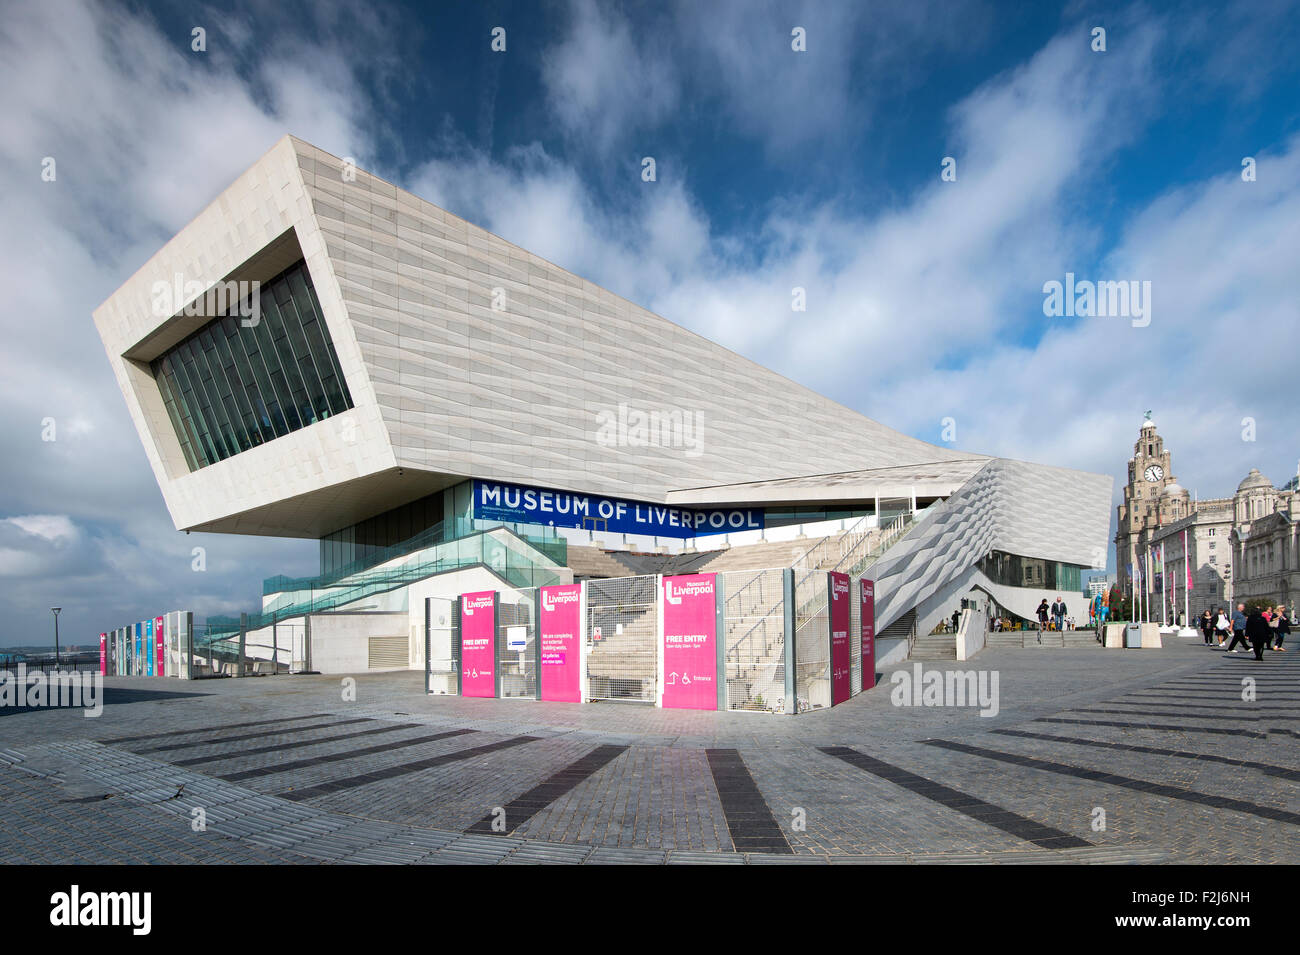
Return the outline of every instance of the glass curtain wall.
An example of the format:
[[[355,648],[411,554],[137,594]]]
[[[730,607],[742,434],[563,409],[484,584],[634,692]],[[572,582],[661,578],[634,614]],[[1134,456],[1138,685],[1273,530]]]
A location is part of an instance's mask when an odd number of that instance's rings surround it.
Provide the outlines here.
[[[981,572],[995,583],[1022,588],[1037,588],[1062,592],[1080,592],[1084,567],[1061,562],[1025,557],[996,551],[979,562],[978,566]]]

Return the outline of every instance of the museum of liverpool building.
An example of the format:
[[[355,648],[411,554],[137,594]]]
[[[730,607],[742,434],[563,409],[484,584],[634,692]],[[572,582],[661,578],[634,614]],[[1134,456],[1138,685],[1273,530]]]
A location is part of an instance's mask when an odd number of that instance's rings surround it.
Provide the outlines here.
[[[875,684],[876,667],[918,655],[965,659],[982,648],[990,615],[1031,620],[1040,599],[1081,593],[1081,571],[1105,564],[1112,478],[932,446],[864,417],[302,141],[285,136],[95,311],[94,320],[177,529],[318,540],[320,573],[310,578],[270,577],[246,614],[194,624],[192,612],[163,607],[152,620],[112,627],[102,637],[105,672],[190,676],[423,669],[430,693],[572,701],[623,700],[666,706],[792,713],[835,704]],[[933,634],[957,610],[956,632]]]

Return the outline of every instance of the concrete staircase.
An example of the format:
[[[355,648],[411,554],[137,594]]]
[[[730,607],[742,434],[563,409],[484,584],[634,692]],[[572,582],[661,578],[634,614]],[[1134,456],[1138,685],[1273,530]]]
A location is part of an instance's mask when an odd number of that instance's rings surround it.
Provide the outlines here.
[[[698,568],[698,572],[721,572],[790,567],[816,543],[816,539],[799,539],[790,541],[764,542],[733,547],[719,552]],[[823,538],[830,541],[835,538]]]
[[[643,578],[635,581],[591,582],[588,593],[588,609],[592,626],[601,628],[602,639],[592,643],[587,662],[590,692],[596,698],[637,700],[651,703],[654,698],[657,652],[655,616],[651,611],[657,593],[653,579]]]
[[[726,595],[726,631],[724,635],[729,698],[745,708],[770,709],[784,693],[784,616],[779,609],[783,596],[783,578],[780,570],[758,570],[747,576],[743,571],[732,572],[727,579],[731,593]]]
[[[1041,643],[1038,638],[1040,634],[1036,630],[991,632],[986,635],[986,649],[1100,649],[1094,630],[1081,630],[1058,632],[1049,631],[1041,633]]]
[[[913,646],[909,658],[915,660],[956,660],[956,635],[952,633],[939,633],[918,636]]]
[[[789,567],[799,562],[803,568],[830,569],[835,567],[847,552],[869,553],[884,533],[876,529],[861,531],[851,529],[823,538],[805,538],[740,545],[715,551],[695,552],[667,555],[608,550],[592,545],[568,544],[568,563],[576,578],[605,578],[660,573],[665,575],[760,570]],[[865,539],[867,548],[859,546]]]
[[[629,568],[610,556],[609,552],[594,546],[570,544],[567,547],[567,562],[576,579],[587,578],[613,578],[633,575]]]

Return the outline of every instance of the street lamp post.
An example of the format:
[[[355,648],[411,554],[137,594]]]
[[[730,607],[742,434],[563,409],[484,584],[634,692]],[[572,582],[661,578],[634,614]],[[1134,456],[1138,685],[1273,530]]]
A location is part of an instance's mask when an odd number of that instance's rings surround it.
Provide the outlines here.
[[[59,650],[58,627],[58,616],[62,608],[56,607],[51,609],[54,616],[55,653],[55,664],[56,670],[59,665]]]

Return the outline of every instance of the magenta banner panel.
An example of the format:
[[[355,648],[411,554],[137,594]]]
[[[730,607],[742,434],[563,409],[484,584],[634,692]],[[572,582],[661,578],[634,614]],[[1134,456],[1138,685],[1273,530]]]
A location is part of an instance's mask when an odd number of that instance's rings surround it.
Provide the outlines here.
[[[542,701],[581,702],[581,658],[580,645],[581,621],[580,608],[581,584],[542,587],[540,593],[541,607],[539,617],[540,663],[540,684]]]
[[[155,675],[160,676],[165,676],[165,651],[164,628],[164,617],[160,616],[155,618],[154,633],[156,648],[156,658]]]
[[[846,573],[828,572],[831,672],[832,676],[831,693],[831,705],[836,705],[850,698],[852,694],[851,679],[851,664],[850,625],[851,615],[850,578]]]
[[[496,694],[494,674],[495,658],[495,591],[464,593],[461,598],[461,692],[464,697],[493,698]]]
[[[107,633],[100,633],[100,659],[99,666],[101,675],[107,675]]]
[[[716,582],[714,573],[663,577],[663,707],[716,711],[718,704],[716,630]]]
[[[862,691],[875,687],[875,659],[874,582],[865,578],[860,578],[860,629],[862,672]]]

